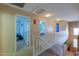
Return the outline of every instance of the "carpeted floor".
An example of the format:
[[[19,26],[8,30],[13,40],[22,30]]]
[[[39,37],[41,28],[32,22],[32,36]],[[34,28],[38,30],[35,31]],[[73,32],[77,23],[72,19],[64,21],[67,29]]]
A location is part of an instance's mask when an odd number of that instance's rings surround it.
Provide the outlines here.
[[[39,55],[40,56],[58,56],[51,48],[47,50]]]

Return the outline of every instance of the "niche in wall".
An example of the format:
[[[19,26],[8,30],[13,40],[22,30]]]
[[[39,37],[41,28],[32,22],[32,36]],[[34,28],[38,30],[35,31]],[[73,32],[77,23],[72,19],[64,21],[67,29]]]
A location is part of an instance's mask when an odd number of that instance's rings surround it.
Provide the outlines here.
[[[24,47],[25,47],[29,46],[29,42],[30,30],[30,22],[28,17],[24,16],[16,16],[16,50],[18,50]]]

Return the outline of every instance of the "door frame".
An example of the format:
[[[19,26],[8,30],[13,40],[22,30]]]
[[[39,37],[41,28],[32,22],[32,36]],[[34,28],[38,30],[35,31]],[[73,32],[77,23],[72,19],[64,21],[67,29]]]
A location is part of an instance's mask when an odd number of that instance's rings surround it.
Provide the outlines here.
[[[15,51],[17,51],[17,49],[16,42],[17,44],[16,39],[16,26],[17,28],[16,23],[16,17],[18,16],[27,17],[29,20],[29,33],[28,37],[29,35],[28,39],[29,37],[28,42],[28,47],[30,47],[30,17],[21,15],[15,15]],[[26,46],[25,45],[25,47],[26,47]]]

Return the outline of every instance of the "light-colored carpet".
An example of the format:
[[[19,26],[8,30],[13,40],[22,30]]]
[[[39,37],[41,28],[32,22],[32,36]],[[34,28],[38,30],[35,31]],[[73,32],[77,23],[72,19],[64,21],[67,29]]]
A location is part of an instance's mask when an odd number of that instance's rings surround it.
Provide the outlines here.
[[[47,50],[40,54],[39,56],[58,56],[51,48]]]

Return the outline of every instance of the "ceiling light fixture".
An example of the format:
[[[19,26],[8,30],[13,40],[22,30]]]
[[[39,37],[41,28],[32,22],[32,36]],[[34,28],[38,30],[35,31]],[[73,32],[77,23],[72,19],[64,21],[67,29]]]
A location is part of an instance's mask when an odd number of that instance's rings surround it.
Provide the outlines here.
[[[50,17],[52,15],[50,14],[46,14],[45,17]]]
[[[60,21],[62,19],[57,19],[55,20]]]

